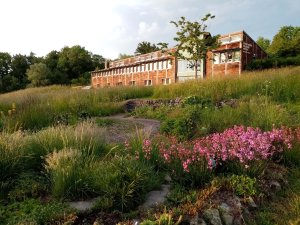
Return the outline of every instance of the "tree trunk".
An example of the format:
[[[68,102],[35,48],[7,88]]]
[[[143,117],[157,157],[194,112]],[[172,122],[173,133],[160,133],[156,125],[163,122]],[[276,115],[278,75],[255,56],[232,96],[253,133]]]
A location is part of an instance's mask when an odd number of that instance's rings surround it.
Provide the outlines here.
[[[197,76],[198,64],[196,60],[195,63],[195,79],[199,78]]]

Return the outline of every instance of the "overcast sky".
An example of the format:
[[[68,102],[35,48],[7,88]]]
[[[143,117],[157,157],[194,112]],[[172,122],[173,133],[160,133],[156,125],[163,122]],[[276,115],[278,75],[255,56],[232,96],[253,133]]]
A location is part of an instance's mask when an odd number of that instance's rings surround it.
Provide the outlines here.
[[[285,25],[300,26],[300,0],[294,0],[165,0],[108,0],[104,1],[98,0],[0,0],[0,52],[8,52],[12,54],[28,54],[33,51],[38,56],[44,56],[52,50],[59,50],[65,46],[80,45],[92,52],[114,60],[120,53],[133,54],[138,43],[142,41],[148,41],[154,43],[167,42],[174,46],[173,38],[176,31],[173,24],[169,24],[172,19],[176,21],[182,16],[193,21],[201,19],[205,14],[212,13],[217,17],[208,23],[208,30],[213,34],[224,34],[236,31],[245,30],[255,41],[259,35],[271,39],[278,31],[280,27]]]

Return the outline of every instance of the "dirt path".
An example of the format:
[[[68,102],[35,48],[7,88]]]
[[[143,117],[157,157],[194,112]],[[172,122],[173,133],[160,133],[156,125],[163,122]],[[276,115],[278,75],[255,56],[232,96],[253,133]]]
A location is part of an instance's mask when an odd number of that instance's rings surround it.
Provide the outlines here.
[[[106,138],[107,141],[111,143],[122,143],[126,140],[138,135],[143,135],[143,137],[152,137],[158,133],[159,131],[160,125],[160,121],[152,119],[137,118],[133,117],[129,117],[125,114],[120,114],[116,115],[107,117],[101,117],[104,119],[110,119],[115,122],[111,125],[107,127],[108,134]]]

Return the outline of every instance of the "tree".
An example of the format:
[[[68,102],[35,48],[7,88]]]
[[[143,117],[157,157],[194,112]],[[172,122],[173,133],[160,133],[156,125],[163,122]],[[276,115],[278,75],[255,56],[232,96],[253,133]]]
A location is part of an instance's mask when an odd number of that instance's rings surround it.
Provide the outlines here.
[[[176,51],[174,54],[176,57],[187,60],[192,61],[195,69],[195,78],[197,79],[198,64],[201,59],[203,60],[206,58],[207,52],[216,48],[219,46],[218,41],[219,35],[212,36],[206,31],[207,27],[205,23],[208,19],[212,19],[216,16],[210,15],[212,14],[208,14],[202,18],[200,23],[196,21],[192,22],[186,20],[185,17],[181,17],[178,22],[171,21],[171,23],[175,25],[178,30],[174,39],[178,43]]]
[[[11,64],[12,58],[10,54],[5,52],[0,52],[0,79],[4,76],[9,74],[11,68]]]
[[[135,54],[144,54],[149,53],[154,51],[158,51],[160,49],[154,44],[149,43],[151,42],[144,41],[139,43],[138,44],[138,45],[135,51]]]
[[[104,69],[105,62],[105,58],[104,58],[100,55],[90,53],[92,58],[93,69],[95,70],[96,69]]]
[[[257,42],[258,45],[266,52],[268,52],[268,48],[270,47],[270,40],[265,38],[261,36],[259,36],[256,42]]]
[[[118,59],[124,59],[129,58],[134,56],[132,55],[124,54],[120,53],[118,57]]]
[[[25,88],[28,83],[27,77],[26,75],[26,71],[29,67],[30,65],[30,61],[29,61],[27,56],[26,55],[16,54],[18,55],[14,55],[12,59],[11,70],[10,75],[16,78],[17,80],[18,81],[14,84],[17,85],[12,89],[15,90]]]
[[[300,27],[287,26],[283,26],[279,31],[274,37],[272,42],[269,48],[269,52],[274,55],[280,57],[295,56],[300,54]]]
[[[60,52],[54,50],[54,51],[49,52],[45,57],[44,62],[51,71],[52,75],[49,79],[49,84],[65,84],[69,83],[68,79],[67,74],[62,72],[58,67],[58,63],[60,55]]]
[[[32,86],[36,87],[40,86],[44,86],[48,84],[49,84],[49,79],[51,76],[52,75],[50,70],[45,63],[36,63],[32,65],[29,68],[26,73],[29,81],[30,81]]]
[[[59,54],[58,65],[57,64],[58,69],[67,75],[69,81],[70,83],[72,79],[76,79],[85,72],[93,70],[93,63],[91,55],[85,48],[78,45],[77,46],[69,47],[64,47]]]

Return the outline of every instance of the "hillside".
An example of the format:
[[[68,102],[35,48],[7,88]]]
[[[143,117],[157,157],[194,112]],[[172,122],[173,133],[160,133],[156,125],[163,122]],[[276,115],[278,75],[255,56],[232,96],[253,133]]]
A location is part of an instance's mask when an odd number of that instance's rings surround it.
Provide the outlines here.
[[[300,220],[300,84],[300,67],[290,67],[243,74],[239,77],[226,77],[222,79],[192,81],[165,86],[141,87],[125,87],[85,90],[62,86],[52,86],[41,88],[31,88],[0,95],[0,198],[0,224],[117,224],[132,224],[136,218],[140,224],[188,224],[200,224],[201,219],[205,220],[204,224],[214,223],[209,217],[212,212],[219,214],[220,220],[218,224],[298,224]],[[148,210],[140,207],[150,191],[158,189],[165,183],[170,183],[171,190],[164,205],[160,205]],[[95,199],[97,204],[88,212],[79,212],[69,207],[66,202],[73,201]],[[128,101],[140,102],[128,111]]]

